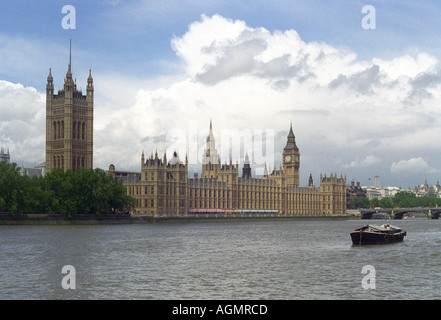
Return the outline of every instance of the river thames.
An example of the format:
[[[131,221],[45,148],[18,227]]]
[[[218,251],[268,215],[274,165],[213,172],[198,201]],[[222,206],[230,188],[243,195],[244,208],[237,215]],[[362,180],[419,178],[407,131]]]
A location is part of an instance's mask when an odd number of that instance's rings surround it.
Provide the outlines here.
[[[387,221],[408,231],[403,242],[389,245],[353,246],[349,234],[354,229],[369,223],[382,224],[383,220],[317,220],[210,222],[110,225],[0,226],[0,299],[7,299],[267,299],[274,300],[315,299],[441,299],[441,220],[416,219]],[[63,276],[62,267],[69,264],[75,268],[75,289],[62,289]],[[375,289],[363,289],[362,280],[366,276],[361,269],[368,264],[375,270]]]

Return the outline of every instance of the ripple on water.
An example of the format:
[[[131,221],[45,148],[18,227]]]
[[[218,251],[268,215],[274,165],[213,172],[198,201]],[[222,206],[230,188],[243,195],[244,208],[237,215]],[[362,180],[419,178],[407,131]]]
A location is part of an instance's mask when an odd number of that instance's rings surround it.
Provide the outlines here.
[[[398,221],[394,223],[405,228],[408,234],[403,243],[386,246],[352,246],[349,233],[364,223],[355,220],[341,221],[278,221],[145,225],[97,226],[18,226],[13,228],[0,226],[2,272],[0,297],[7,299],[110,299],[399,299],[427,299],[440,298],[440,256],[441,232],[438,224],[432,220],[411,219],[413,221]],[[75,265],[77,273],[77,289],[69,292],[61,288],[61,267],[66,264]],[[363,265],[374,265],[376,272],[376,292],[363,289],[361,285]]]

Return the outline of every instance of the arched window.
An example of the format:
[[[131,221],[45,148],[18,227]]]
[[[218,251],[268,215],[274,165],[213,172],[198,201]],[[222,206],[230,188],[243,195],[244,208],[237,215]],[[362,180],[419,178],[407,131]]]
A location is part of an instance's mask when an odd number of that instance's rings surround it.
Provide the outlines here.
[[[73,133],[72,138],[75,139],[76,139],[76,121],[74,121],[73,124]]]
[[[64,121],[65,120],[61,121],[61,138],[64,139]]]
[[[76,124],[78,125],[77,132],[77,139],[80,139],[81,129],[81,123],[79,122]]]
[[[76,159],[77,158],[73,157],[73,162],[72,167],[73,171],[76,167]]]
[[[56,135],[56,123],[54,120],[53,124],[53,128],[52,126],[53,131],[53,135],[52,136],[54,140],[57,138]]]

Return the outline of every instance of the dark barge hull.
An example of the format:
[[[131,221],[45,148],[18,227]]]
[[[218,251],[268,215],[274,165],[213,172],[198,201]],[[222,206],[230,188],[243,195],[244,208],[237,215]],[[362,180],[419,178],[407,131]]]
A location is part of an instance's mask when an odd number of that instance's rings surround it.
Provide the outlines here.
[[[402,242],[406,235],[405,231],[399,228],[388,225],[379,226],[373,225],[369,225],[358,229],[351,233],[351,238],[354,245],[384,244],[396,243],[397,242]]]
[[[380,244],[387,244],[399,242],[402,242],[406,233],[402,232],[394,234],[381,234],[369,232],[352,232],[351,235],[352,241],[354,245]]]

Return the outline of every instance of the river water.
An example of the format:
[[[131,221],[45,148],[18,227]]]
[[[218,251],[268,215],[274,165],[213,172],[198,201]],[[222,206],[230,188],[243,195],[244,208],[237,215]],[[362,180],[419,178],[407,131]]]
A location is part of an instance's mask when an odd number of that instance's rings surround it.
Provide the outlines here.
[[[213,222],[113,225],[0,226],[0,299],[211,299],[284,299],[441,299],[441,220],[415,219],[389,221],[407,231],[404,242],[380,246],[352,246],[349,232],[368,223],[381,223],[385,221],[347,220],[314,220]],[[61,282],[65,276],[73,277],[73,272],[62,273],[62,267],[69,264],[75,268],[74,289],[64,289]],[[371,276],[370,284],[376,287],[363,288],[362,279]],[[362,268],[367,265],[373,266],[375,272],[362,273]]]

